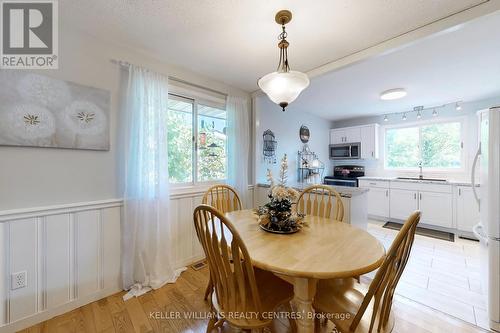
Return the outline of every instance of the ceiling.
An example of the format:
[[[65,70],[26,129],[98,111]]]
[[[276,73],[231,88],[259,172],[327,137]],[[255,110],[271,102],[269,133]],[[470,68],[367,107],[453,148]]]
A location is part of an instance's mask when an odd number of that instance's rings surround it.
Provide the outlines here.
[[[184,67],[196,72],[248,91],[257,90],[256,80],[276,68],[278,59],[277,38],[281,28],[274,22],[274,14],[281,9],[290,9],[294,16],[287,28],[290,43],[289,54],[291,67],[295,70],[308,71],[462,11],[488,0],[316,0],[312,1],[296,0],[208,0],[204,1],[190,0],[146,0],[142,1],[122,0],[65,0],[59,2],[60,16],[63,22],[97,37],[145,51],[164,61]],[[389,86],[404,84],[394,78],[394,83],[388,79],[385,83]],[[349,75],[351,85],[358,89],[358,84]],[[334,118],[324,109],[321,114]],[[309,89],[309,96],[313,96],[313,89]]]
[[[471,101],[500,95],[500,12],[480,18],[436,35],[425,38],[397,51],[376,57],[312,79],[311,84],[288,109],[289,112],[306,111],[331,120],[335,120],[410,110],[419,105],[430,107],[456,101]],[[405,88],[409,95],[399,100],[383,101],[378,98],[382,91],[400,87]]]

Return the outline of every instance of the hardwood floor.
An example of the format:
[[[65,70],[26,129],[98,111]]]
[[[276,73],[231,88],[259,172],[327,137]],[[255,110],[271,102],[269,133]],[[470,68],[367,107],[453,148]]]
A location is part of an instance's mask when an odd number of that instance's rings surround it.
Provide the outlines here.
[[[197,271],[190,268],[181,275],[176,284],[170,284],[137,298],[133,298],[125,302],[122,298],[124,292],[116,294],[92,303],[24,330],[21,333],[33,333],[37,332],[52,333],[87,332],[128,332],[166,332],[171,333],[204,332],[208,320],[201,318],[209,312],[208,304],[202,300],[208,278],[208,272],[207,268]],[[425,332],[462,332],[466,333],[485,332],[481,329],[465,322],[400,296],[396,296],[393,308],[396,318],[395,332],[399,333],[408,332],[416,333]],[[273,331],[277,333],[290,332],[287,319],[278,319],[273,322]],[[321,327],[320,332],[334,332],[333,327],[330,325]],[[234,331],[225,324],[221,332],[227,333]],[[184,313],[196,316],[189,318],[184,318]],[[180,318],[174,319],[176,313],[180,313]],[[169,314],[172,319],[164,317]]]

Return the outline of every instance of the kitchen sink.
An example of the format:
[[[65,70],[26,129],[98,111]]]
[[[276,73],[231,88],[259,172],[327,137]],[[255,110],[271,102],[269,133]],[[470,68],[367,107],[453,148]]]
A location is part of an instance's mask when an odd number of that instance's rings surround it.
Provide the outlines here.
[[[398,177],[395,179],[406,180],[413,180],[430,181],[441,182],[445,182],[448,180],[444,179],[428,178],[410,177]]]

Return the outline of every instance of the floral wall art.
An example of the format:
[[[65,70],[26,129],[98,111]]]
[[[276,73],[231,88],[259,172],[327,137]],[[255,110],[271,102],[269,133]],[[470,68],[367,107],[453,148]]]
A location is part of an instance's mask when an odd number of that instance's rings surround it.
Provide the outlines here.
[[[5,70],[0,72],[0,145],[15,146],[44,147],[99,150],[109,150],[109,124],[110,92],[29,72]]]

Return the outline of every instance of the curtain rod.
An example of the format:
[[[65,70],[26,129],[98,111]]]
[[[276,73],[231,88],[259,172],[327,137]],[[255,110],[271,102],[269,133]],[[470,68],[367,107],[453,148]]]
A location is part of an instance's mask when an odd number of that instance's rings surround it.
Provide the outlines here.
[[[228,94],[220,91],[209,88],[180,79],[176,77],[172,76],[169,75],[168,78],[169,80],[185,84],[190,86],[208,91],[222,95],[228,98]],[[123,61],[114,59],[110,59],[110,62],[117,65],[125,67],[129,67],[134,65],[126,61]],[[149,70],[151,69],[147,68],[145,68]]]

